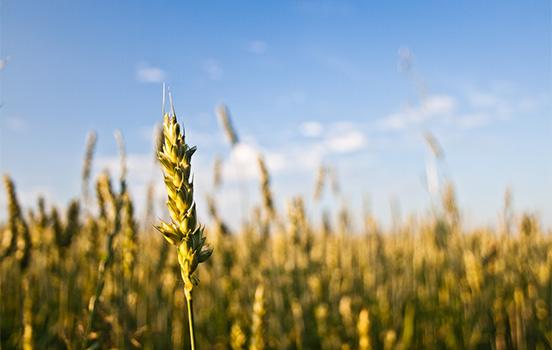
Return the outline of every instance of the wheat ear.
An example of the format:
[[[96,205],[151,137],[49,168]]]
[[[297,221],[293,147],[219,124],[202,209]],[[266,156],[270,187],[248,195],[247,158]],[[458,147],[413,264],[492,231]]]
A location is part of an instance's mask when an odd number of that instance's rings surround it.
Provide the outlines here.
[[[169,223],[161,220],[161,224],[154,227],[161,232],[166,240],[177,247],[178,259],[184,284],[184,290],[188,305],[189,320],[192,349],[195,349],[195,340],[193,320],[192,297],[192,291],[194,286],[198,285],[199,279],[194,273],[199,263],[206,261],[211,255],[213,250],[205,245],[205,237],[203,237],[203,227],[198,225],[196,209],[193,197],[193,178],[191,178],[191,159],[197,147],[189,147],[185,142],[185,135],[184,130],[177,122],[171,98],[171,106],[172,112],[171,116],[165,112],[163,106],[164,121],[163,125],[164,135],[164,142],[162,150],[158,151],[158,158],[162,167],[165,185],[168,194],[167,205],[171,219]]]

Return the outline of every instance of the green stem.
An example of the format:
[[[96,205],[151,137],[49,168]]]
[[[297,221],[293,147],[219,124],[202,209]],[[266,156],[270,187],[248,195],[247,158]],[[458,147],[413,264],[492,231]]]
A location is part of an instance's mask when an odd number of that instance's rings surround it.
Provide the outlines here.
[[[193,310],[192,303],[192,299],[191,297],[187,298],[187,303],[189,322],[190,334],[191,350],[195,350],[196,349],[195,345],[196,341],[195,338],[194,325]]]

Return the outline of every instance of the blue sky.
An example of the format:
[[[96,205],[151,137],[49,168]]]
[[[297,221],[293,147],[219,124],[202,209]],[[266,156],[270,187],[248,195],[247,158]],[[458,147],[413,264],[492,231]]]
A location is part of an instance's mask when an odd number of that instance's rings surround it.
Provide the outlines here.
[[[435,198],[428,193],[426,169],[432,169],[434,161],[422,135],[429,130],[444,148],[447,175],[454,181],[462,214],[470,224],[495,224],[506,186],[511,186],[515,210],[536,212],[546,225],[552,225],[552,13],[550,1],[334,1],[167,1],[162,4],[142,1],[2,1],[0,5],[0,58],[10,57],[0,74],[0,172],[8,172],[15,180],[21,201],[31,207],[39,194],[62,206],[79,194],[85,139],[90,129],[99,133],[93,174],[110,167],[116,179],[119,171],[114,129],[124,134],[128,156],[130,189],[140,208],[148,181],[156,181],[162,209],[160,171],[152,159],[152,137],[155,124],[161,120],[162,84],[170,85],[177,114],[186,129],[188,143],[199,146],[193,162],[200,215],[206,221],[204,194],[212,191],[212,166],[215,155],[224,158],[224,184],[216,194],[223,218],[234,223],[240,215],[236,167],[249,181],[247,204],[259,203],[256,155],[262,153],[267,161],[277,202],[281,212],[292,195],[304,195],[314,219],[322,209],[336,210],[343,202],[360,211],[363,196],[369,199],[371,211],[384,223],[389,221],[391,201],[399,204],[402,218],[411,213],[426,214]],[[335,167],[342,189],[337,197],[327,190],[319,204],[311,200],[317,169],[322,162]],[[232,151],[218,124],[214,108],[221,103],[226,104],[242,144]],[[0,219],[5,217],[5,194],[2,198]],[[401,63],[407,57],[410,65],[407,71]]]

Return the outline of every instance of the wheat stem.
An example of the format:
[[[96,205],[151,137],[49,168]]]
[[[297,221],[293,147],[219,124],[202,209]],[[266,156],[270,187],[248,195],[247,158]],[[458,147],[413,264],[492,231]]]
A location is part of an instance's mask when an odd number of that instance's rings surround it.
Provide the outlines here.
[[[191,297],[187,297],[188,318],[189,320],[190,338],[191,346],[191,350],[195,350],[196,348],[195,344],[196,344],[195,332],[194,327],[193,306],[192,299]]]
[[[171,115],[165,113],[163,126],[164,134],[164,144],[158,152],[158,158],[162,167],[165,185],[168,194],[166,203],[170,214],[171,219],[168,223],[161,220],[161,225],[155,227],[169,243],[176,246],[181,273],[184,284],[184,291],[187,301],[192,349],[195,350],[195,339],[192,304],[192,293],[193,287],[199,285],[199,279],[194,273],[199,264],[206,261],[212,255],[212,250],[205,245],[205,237],[203,237],[203,227],[198,225],[196,207],[193,196],[193,177],[191,177],[191,159],[197,148],[186,145],[184,128],[177,121],[169,89],[169,99],[171,103]]]

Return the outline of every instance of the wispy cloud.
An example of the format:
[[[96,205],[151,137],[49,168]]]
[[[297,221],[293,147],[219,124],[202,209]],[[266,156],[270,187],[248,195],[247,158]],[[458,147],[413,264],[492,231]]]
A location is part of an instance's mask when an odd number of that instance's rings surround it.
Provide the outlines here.
[[[128,181],[136,184],[143,185],[150,181],[155,176],[160,175],[157,166],[151,153],[141,154],[131,153],[126,155],[126,159],[127,173],[129,177]],[[121,167],[120,158],[115,155],[111,156],[99,155],[94,159],[94,168],[100,171],[108,170],[114,179],[120,175]]]
[[[315,171],[325,157],[335,154],[344,155],[360,151],[364,149],[368,143],[368,139],[361,124],[347,121],[334,122],[326,124],[315,121],[310,121],[298,125],[298,132],[303,138],[278,149],[285,155],[286,166],[299,171]]]
[[[236,146],[234,150],[237,159],[240,164],[252,164],[252,167],[247,167],[248,171],[247,172],[250,176],[258,174],[258,157],[262,154],[266,161],[269,170],[277,172],[282,169],[285,165],[285,159],[283,154],[276,152],[268,150],[261,150],[254,146],[246,144]]]
[[[520,112],[525,113],[538,111],[539,109],[547,106],[551,104],[551,93],[542,93],[534,96],[525,96],[520,99],[517,103],[517,108]]]
[[[224,72],[220,65],[216,60],[212,59],[208,59],[204,61],[203,66],[204,71],[208,74],[209,79],[216,81],[220,80],[224,77]]]
[[[322,133],[324,129],[323,125],[321,123],[314,121],[310,121],[304,123],[300,125],[300,133],[305,137],[319,137]]]
[[[228,180],[235,181],[242,176],[248,179],[256,179],[260,177],[258,159],[262,155],[265,161],[268,170],[272,173],[280,172],[284,167],[289,165],[282,151],[277,151],[262,149],[253,141],[245,141],[237,144],[233,147],[229,158],[223,161],[223,172]],[[203,169],[196,168],[198,172],[203,172]],[[206,174],[212,170],[204,169]],[[201,168],[205,168],[204,164]]]
[[[251,145],[243,143],[239,143],[232,149],[232,153],[239,165],[243,172],[249,177],[253,176],[257,173],[256,166],[259,153],[255,147]]]
[[[348,153],[360,150],[366,145],[366,137],[359,129],[358,125],[350,122],[340,122],[338,123],[334,123],[329,129],[330,131],[326,137],[326,142],[329,152],[334,153]]]
[[[487,92],[477,91],[470,91],[468,94],[468,100],[473,107],[480,108],[485,108],[497,106],[500,102],[499,97],[495,94]]]
[[[457,100],[453,97],[448,95],[436,95],[428,98],[422,105],[422,112],[428,116],[448,115],[452,113],[456,108],[457,104]]]
[[[462,115],[458,117],[458,123],[462,128],[469,129],[479,127],[486,125],[490,123],[492,119],[488,113],[482,112],[475,113]]]
[[[490,90],[485,91],[477,88],[471,88],[467,89],[466,94],[469,105],[473,108],[475,113],[486,112],[491,118],[489,119],[507,120],[513,117],[517,111],[516,101],[522,100],[521,96],[514,94],[515,90],[515,85],[503,82],[494,82]]]
[[[281,95],[276,98],[276,105],[281,108],[284,108],[300,104],[305,102],[307,98],[307,94],[301,89],[296,89]]]
[[[137,65],[136,70],[136,77],[137,81],[145,83],[159,83],[164,81],[166,77],[166,71],[160,68],[151,66],[146,63],[142,62]]]
[[[493,91],[500,94],[509,94],[513,93],[517,91],[517,87],[516,84],[510,81],[502,80],[496,80],[491,83],[491,87],[492,91]]]
[[[330,139],[328,145],[330,151],[337,153],[347,153],[356,151],[361,149],[365,144],[365,139],[364,134],[358,131],[352,130],[345,134],[339,135]]]
[[[248,47],[248,51],[252,53],[260,55],[261,54],[265,54],[268,49],[268,44],[263,40],[253,40],[249,42]]]
[[[380,128],[384,130],[396,129],[403,129],[410,126],[426,121],[431,118],[437,117],[444,118],[450,117],[457,107],[457,100],[453,96],[447,95],[435,95],[425,99],[423,105],[413,108],[406,108],[402,111],[391,114],[379,120],[378,124]]]
[[[6,126],[8,130],[13,132],[20,133],[27,131],[29,128],[29,123],[21,118],[15,117],[11,116],[13,117],[8,117],[6,120]]]
[[[431,95],[422,100],[420,105],[403,109],[378,120],[377,125],[382,131],[401,130],[425,123],[448,124],[452,127],[463,129],[471,129],[485,126],[495,122],[508,120],[520,113],[538,110],[543,107],[548,99],[541,96],[524,97],[518,94],[514,85],[506,82],[496,82],[491,89],[486,90],[470,87],[454,95]]]
[[[323,52],[319,50],[313,50],[311,53],[312,57],[323,65],[330,70],[338,73],[344,75],[350,79],[354,79],[360,76],[360,72],[357,66],[349,60],[343,57],[338,56],[327,52]]]
[[[286,168],[281,170],[284,172],[295,172],[299,173],[307,171],[308,172],[315,172],[323,159],[328,153],[327,145],[322,141],[315,142],[309,142],[292,145],[282,150],[285,155],[286,163]]]

